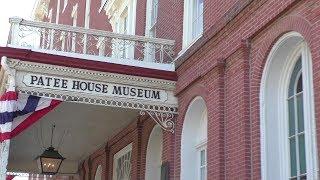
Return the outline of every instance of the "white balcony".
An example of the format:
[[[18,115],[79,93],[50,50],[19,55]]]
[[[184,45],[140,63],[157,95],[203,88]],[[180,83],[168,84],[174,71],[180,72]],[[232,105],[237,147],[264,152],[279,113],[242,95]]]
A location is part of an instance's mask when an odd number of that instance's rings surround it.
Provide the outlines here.
[[[95,61],[99,61],[118,64],[141,67],[169,71],[174,71],[175,69],[173,61],[174,57],[174,41],[170,40],[132,35],[119,34],[105,31],[75,27],[67,25],[49,23],[45,22],[37,22],[24,20],[20,18],[10,18],[11,28],[7,46],[17,48],[30,49],[33,51],[51,54],[78,58]]]

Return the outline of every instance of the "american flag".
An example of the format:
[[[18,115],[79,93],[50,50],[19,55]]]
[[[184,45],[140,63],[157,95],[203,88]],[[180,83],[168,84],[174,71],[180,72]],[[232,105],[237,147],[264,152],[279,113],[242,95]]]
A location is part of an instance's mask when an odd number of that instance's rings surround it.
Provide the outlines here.
[[[0,97],[0,142],[14,137],[36,122],[42,117],[56,107],[61,101],[45,98],[24,94],[19,94],[14,91],[8,91]]]

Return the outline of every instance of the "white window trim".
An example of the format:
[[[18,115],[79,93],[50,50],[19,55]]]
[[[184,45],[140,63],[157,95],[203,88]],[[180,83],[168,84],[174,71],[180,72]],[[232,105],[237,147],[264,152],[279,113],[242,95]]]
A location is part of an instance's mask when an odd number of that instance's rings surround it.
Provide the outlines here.
[[[60,5],[61,1],[59,0],[57,0],[57,4],[56,15],[56,22],[54,23],[58,24],[59,23],[60,11]]]
[[[206,171],[205,180],[207,180],[207,166],[208,168],[207,163],[207,140],[204,140],[204,141],[197,145],[196,148],[198,157],[197,158],[197,176],[200,180],[201,174],[201,170],[200,172],[201,166],[201,151],[205,150],[205,165]]]
[[[97,166],[95,173],[94,180],[102,180],[102,175],[103,171],[102,166],[101,164]]]
[[[122,0],[124,1],[117,2],[111,1],[107,3],[106,7],[106,11],[107,15],[109,15],[111,25],[112,25],[113,32],[117,32],[116,27],[117,21],[118,23],[121,17],[121,16],[126,9],[128,10],[128,34],[131,35],[135,35],[136,23],[136,14],[137,0]],[[119,6],[113,7],[112,4],[113,3],[121,4]],[[113,8],[110,7],[112,6]]]
[[[146,16],[146,20],[145,33],[146,36],[150,36],[150,31],[152,27],[151,26],[152,12],[153,8],[152,6],[153,0],[147,0]],[[154,26],[158,23],[156,22],[155,21],[155,25],[152,26]],[[158,7],[159,5],[159,0],[158,2]],[[157,12],[159,12],[158,10]]]
[[[90,28],[90,18],[91,18],[90,16],[91,0],[86,0],[86,2],[85,6],[86,4],[85,9],[85,22],[84,27],[86,28]]]
[[[113,162],[113,180],[117,180],[117,176],[116,169],[118,160],[117,162],[117,160],[124,155],[131,151],[132,152],[132,143],[131,143],[119,151],[114,155]],[[132,157],[132,153],[131,154],[131,159]]]
[[[285,113],[278,113],[279,125],[281,130],[285,129],[288,130],[288,104],[286,100],[291,73],[294,66],[301,54],[304,89],[303,97],[304,109],[305,131],[306,154],[307,176],[308,179],[317,179],[318,175],[318,159],[315,127],[315,120],[313,82],[313,77],[311,55],[306,42],[302,42],[298,48],[287,58],[294,59],[296,61],[286,61],[290,63],[285,64],[285,70],[286,74],[281,77],[278,90],[280,95],[278,100],[279,106],[279,112],[287,112]],[[263,180],[267,180],[267,154],[266,150],[267,144],[265,135],[266,131],[266,120],[265,113],[266,106],[264,102],[267,97],[265,97],[266,81],[271,64],[271,60],[277,52],[278,48],[280,48],[283,42],[290,38],[295,37],[303,38],[299,33],[291,32],[283,36],[273,47],[268,57],[262,77],[260,91],[260,109],[261,107],[260,115],[261,123],[260,127],[261,135],[261,175]],[[279,152],[281,158],[279,159],[281,170],[280,179],[288,179],[290,169],[289,158],[288,131],[283,131],[279,130],[279,137],[280,147],[285,150]]]
[[[68,0],[64,0],[64,6],[62,12],[63,14],[68,4]]]

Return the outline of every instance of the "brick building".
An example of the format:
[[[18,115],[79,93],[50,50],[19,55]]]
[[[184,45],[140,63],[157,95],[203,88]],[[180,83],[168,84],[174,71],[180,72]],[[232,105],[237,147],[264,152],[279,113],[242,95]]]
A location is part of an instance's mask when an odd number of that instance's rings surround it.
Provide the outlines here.
[[[51,119],[63,118],[65,114],[80,113],[79,117],[67,116],[69,123],[55,122],[71,129],[70,137],[61,135],[60,138],[71,144],[60,147],[68,156],[59,172],[72,178],[88,180],[144,180],[179,180],[262,179],[267,180],[286,179],[301,180],[306,179],[315,180],[319,179],[319,165],[318,161],[320,140],[319,122],[320,118],[320,55],[318,49],[320,45],[319,26],[320,0],[130,0],[39,0],[35,8],[35,19],[43,21],[39,24],[11,18],[12,30],[8,47],[0,47],[0,56],[6,56],[10,69],[17,69],[16,86],[20,93],[30,94],[62,100],[62,105],[11,140],[8,171],[37,173],[31,162],[20,162],[14,157],[22,147],[26,147],[25,142],[31,142],[33,135],[38,132],[42,120],[44,125],[49,127]],[[54,96],[39,86],[26,87],[18,82],[33,70],[42,74],[94,81],[129,85],[128,94],[134,88],[141,87],[145,95],[142,99],[131,97],[126,99],[124,89],[120,106],[117,100],[106,109],[95,106],[103,103],[97,102],[89,103],[94,94],[82,95],[89,100],[83,100],[84,105],[78,105],[71,101],[83,102],[78,99],[67,99],[81,96],[71,91],[66,91]],[[14,28],[19,25],[35,27],[42,30],[36,39],[37,45],[25,49]],[[148,91],[161,93],[153,96],[156,100],[149,100],[153,95],[146,96]],[[9,79],[2,77],[2,93],[5,89],[5,83]],[[91,115],[82,119],[81,111]],[[30,148],[28,152],[39,153],[35,148]],[[38,71],[30,66],[41,67]],[[123,104],[133,102],[133,106]],[[63,134],[63,128],[57,132]]]

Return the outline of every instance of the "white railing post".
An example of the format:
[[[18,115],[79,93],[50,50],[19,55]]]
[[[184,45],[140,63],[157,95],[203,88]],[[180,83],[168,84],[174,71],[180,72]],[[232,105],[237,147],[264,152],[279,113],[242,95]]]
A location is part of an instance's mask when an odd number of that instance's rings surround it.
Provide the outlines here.
[[[10,42],[8,42],[9,44],[14,45],[19,45],[19,34],[20,32],[19,27],[20,23],[24,20],[22,18],[14,17],[12,18],[10,18],[9,21],[11,25],[11,30],[10,34],[11,32],[9,39],[10,37]]]
[[[86,54],[87,50],[87,34],[84,34],[83,37],[83,54]]]
[[[99,37],[98,39],[97,46],[96,44],[98,51],[99,49],[99,56],[104,56],[105,54],[105,48],[104,37]]]

